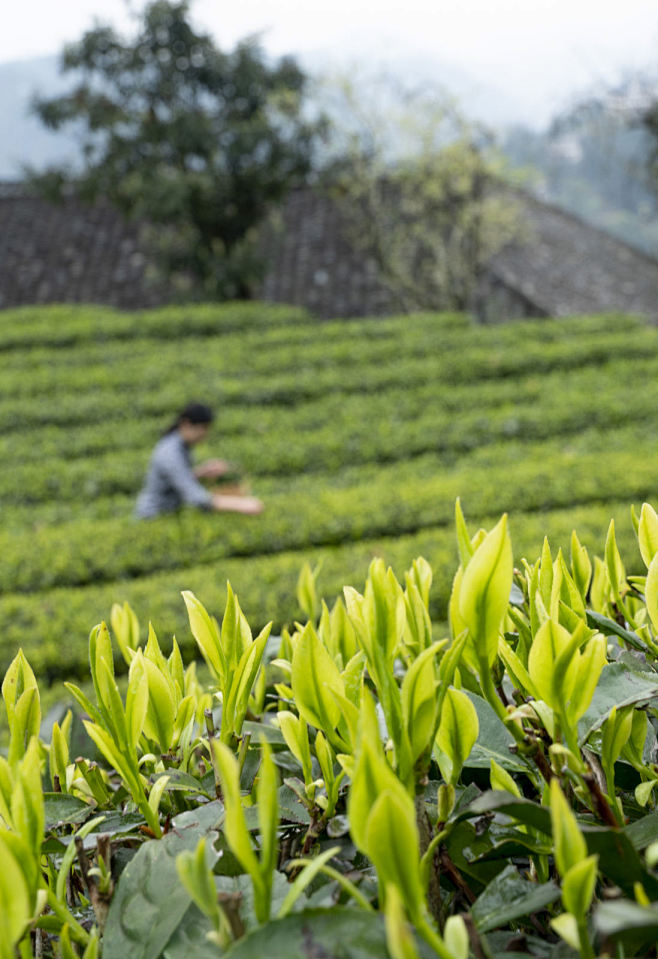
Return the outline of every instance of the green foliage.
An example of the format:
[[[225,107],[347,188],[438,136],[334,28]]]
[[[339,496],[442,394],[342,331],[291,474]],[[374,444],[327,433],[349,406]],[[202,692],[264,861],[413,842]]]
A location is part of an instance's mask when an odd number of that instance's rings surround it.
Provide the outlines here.
[[[336,85],[336,128],[331,142],[336,153],[333,191],[353,240],[364,256],[374,261],[395,307],[407,311],[415,309],[467,309],[473,306],[480,274],[493,255],[519,235],[518,216],[513,199],[496,194],[497,165],[484,131],[468,123],[445,94],[424,85],[423,90],[399,89],[378,79],[376,93],[364,94],[365,84],[349,78]]]
[[[115,639],[104,623],[92,629],[87,646],[93,698],[68,684],[86,718],[87,755],[95,745],[97,764],[71,751],[72,717],[70,713],[41,740],[39,684],[22,650],[5,673],[3,696],[10,736],[7,758],[0,757],[1,956],[32,956],[31,932],[48,933],[62,956],[112,957],[129,954],[154,959],[184,954],[241,956],[272,955],[304,955],[310,944],[334,950],[338,930],[351,932],[342,949],[350,959],[529,955],[557,959],[567,946],[585,959],[633,948],[638,959],[654,946],[658,897],[658,814],[655,810],[658,638],[650,612],[649,577],[629,577],[610,524],[602,560],[591,556],[576,533],[570,538],[581,587],[546,539],[536,562],[520,561],[511,590],[512,544],[506,517],[472,535],[458,503],[456,528],[462,564],[453,582],[458,598],[446,636],[429,615],[429,597],[435,569],[416,558],[401,582],[381,560],[372,561],[362,591],[345,586],[345,597],[328,606],[309,568],[301,579],[307,596],[317,590],[320,618],[301,621],[265,649],[268,632],[255,639],[234,591],[228,587],[221,625],[189,590],[182,594],[190,626],[208,668],[209,685],[199,684],[193,664],[185,670],[176,640],[165,657],[152,625],[145,635],[131,606],[115,605],[111,620]],[[656,558],[652,508],[645,503],[636,525],[640,554],[650,572]],[[115,653],[129,665],[124,695],[115,680]],[[505,945],[520,939],[533,942],[532,953]],[[47,764],[55,793],[43,792]]]
[[[543,198],[654,256],[658,235],[652,212],[655,208],[655,163],[651,162],[651,116],[656,131],[656,109],[648,108],[646,129],[642,129],[641,116],[643,95],[639,94],[638,81],[643,82],[638,74],[615,84],[614,91],[610,88],[570,104],[556,116],[548,129],[540,132],[517,126],[505,134],[500,148],[532,187],[541,187]],[[649,80],[645,89],[648,104],[653,96]]]
[[[240,42],[232,53],[221,53],[208,35],[196,31],[190,21],[187,1],[154,0],[141,12],[137,36],[125,42],[110,26],[97,26],[63,51],[62,69],[75,72],[77,82],[71,93],[35,101],[36,113],[50,129],[74,122],[82,132],[82,172],[54,168],[32,177],[46,194],[59,196],[69,183],[84,200],[106,199],[144,226],[145,239],[161,275],[178,293],[213,299],[249,296],[259,275],[256,229],[274,204],[307,175],[320,125],[306,120],[302,109],[307,79],[291,57],[271,66],[254,38]]]
[[[536,554],[545,531],[567,556],[574,526],[588,549],[599,544],[614,513],[616,545],[634,570],[637,547],[625,504],[652,496],[657,465],[652,454],[637,456],[658,401],[657,334],[633,319],[596,317],[491,328],[472,327],[463,317],[426,315],[318,324],[300,310],[251,304],[233,304],[222,307],[169,308],[130,316],[95,308],[23,309],[2,314],[3,379],[0,388],[0,495],[4,526],[0,538],[0,668],[7,668],[20,645],[43,683],[85,675],[89,624],[107,616],[118,595],[128,600],[144,626],[151,615],[163,636],[176,633],[185,661],[196,646],[176,593],[183,585],[218,609],[230,578],[257,633],[272,619],[278,632],[315,603],[314,626],[322,635],[320,591],[332,604],[345,582],[360,583],[376,555],[395,570],[403,587],[406,643],[415,654],[430,643],[423,609],[425,596],[434,619],[446,619],[455,552],[451,526],[454,500],[459,495],[475,529],[508,510],[520,518],[515,539],[522,554]],[[268,509],[256,519],[183,513],[136,525],[131,514],[151,445],[178,407],[198,390],[218,409],[221,454],[240,465]],[[413,576],[417,596],[402,575],[419,553],[431,559],[435,577],[428,584]],[[342,669],[355,652],[354,641],[336,622],[331,642],[342,646]],[[295,589],[305,562],[312,570],[322,560],[314,591]],[[587,564],[579,562],[569,573],[582,593]],[[616,469],[603,468],[614,445]],[[643,389],[628,391],[629,378],[641,380]]]

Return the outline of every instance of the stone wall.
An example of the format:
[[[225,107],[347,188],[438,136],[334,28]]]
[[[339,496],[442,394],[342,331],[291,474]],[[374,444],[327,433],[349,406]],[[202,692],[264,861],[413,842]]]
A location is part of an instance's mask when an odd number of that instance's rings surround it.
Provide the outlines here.
[[[153,306],[165,301],[166,296],[147,282],[147,261],[139,246],[138,231],[105,203],[88,208],[70,198],[57,206],[25,193],[20,187],[5,187],[0,192],[0,308],[37,303],[72,302],[100,303],[126,309]]]
[[[106,204],[87,207],[71,199],[55,206],[27,193],[21,185],[0,185],[0,308],[35,303],[70,302],[101,303],[129,310],[167,302],[166,290],[149,282],[148,263],[139,244],[138,230]],[[613,311],[638,313],[658,322],[658,262],[572,216],[524,194],[510,191],[510,202],[518,205],[523,224],[522,240],[493,257],[472,308],[486,323],[522,316],[554,316]],[[396,304],[379,275],[376,264],[355,249],[336,204],[321,190],[306,189],[292,192],[278,217],[278,227],[267,230],[261,248],[267,271],[258,295],[266,300],[304,306],[320,317],[378,316],[397,312]]]

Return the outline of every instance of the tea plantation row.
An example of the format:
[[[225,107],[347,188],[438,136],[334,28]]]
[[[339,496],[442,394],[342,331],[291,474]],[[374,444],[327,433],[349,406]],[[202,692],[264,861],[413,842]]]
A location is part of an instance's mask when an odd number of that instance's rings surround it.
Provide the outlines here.
[[[228,514],[221,519],[187,511],[177,522],[168,517],[137,524],[130,517],[98,519],[84,517],[55,525],[44,524],[34,528],[29,538],[20,539],[11,531],[0,535],[0,576],[5,590],[20,591],[112,581],[203,562],[210,564],[231,556],[254,556],[315,546],[335,546],[367,537],[396,536],[452,524],[454,501],[459,495],[468,506],[471,518],[478,521],[522,504],[525,511],[565,508],[571,505],[644,499],[652,492],[656,466],[649,460],[637,459],[636,442],[622,446],[623,433],[610,433],[616,449],[615,471],[599,471],[604,450],[582,451],[588,444],[579,441],[577,450],[561,452],[555,442],[497,447],[490,468],[483,468],[483,455],[462,458],[456,467],[445,469],[440,456],[428,455],[416,461],[349,469],[337,488],[328,484],[325,472],[292,478],[285,491],[275,482],[258,486],[269,507],[256,521]],[[592,445],[601,436],[590,434]],[[127,500],[123,505],[126,513],[132,504]],[[290,510],[293,495],[298,505]]]
[[[452,520],[455,497],[460,496],[471,521],[484,523],[508,508],[523,526],[514,532],[521,553],[538,551],[544,531],[566,548],[574,525],[590,547],[601,553],[609,516],[616,515],[620,545],[635,549],[627,503],[652,498],[658,472],[658,453],[647,443],[658,402],[658,334],[630,317],[591,317],[480,328],[455,315],[320,322],[295,309],[244,304],[121,314],[92,307],[32,309],[0,313],[0,426],[0,501],[4,521],[0,541],[0,668],[5,668],[21,643],[44,680],[83,672],[89,624],[108,616],[112,602],[128,599],[142,619],[148,611],[162,635],[175,630],[184,649],[192,647],[179,590],[191,588],[219,607],[229,578],[254,626],[274,615],[277,629],[298,616],[294,587],[303,562],[323,560],[322,585],[326,596],[364,578],[371,556],[381,554],[400,571],[419,553],[427,556],[435,570],[431,610],[444,616],[455,554]],[[206,453],[238,462],[267,506],[260,518],[185,513],[139,524],[132,517],[134,499],[158,434],[190,397],[213,403],[219,417]]]
[[[325,399],[286,407],[285,412],[264,406],[250,412],[221,409],[222,444],[227,456],[255,476],[288,475],[292,472],[334,472],[350,464],[397,461],[432,451],[449,457],[513,437],[531,440],[575,434],[592,427],[607,430],[615,426],[651,424],[658,404],[658,359],[654,361],[619,362],[583,372],[569,384],[562,373],[497,384],[451,389],[445,398],[437,397],[437,385],[422,383],[415,390],[392,388],[366,402],[361,395],[332,394]],[[0,469],[0,496],[4,502],[15,504],[79,498],[80,489],[98,496],[131,492],[144,460],[144,445],[153,438],[154,424],[135,421],[135,430],[118,422],[91,431],[96,452],[82,452],[89,443],[86,433],[78,447],[78,428],[70,427],[71,447],[62,448],[62,426],[45,434],[38,430],[20,433],[16,442],[5,436],[12,464]],[[647,385],[629,394],[629,384],[634,377]],[[47,448],[53,451],[45,472],[41,460]],[[117,432],[121,432],[122,456],[116,457]]]
[[[618,320],[615,331],[586,323],[584,331],[568,337],[566,321],[556,323],[563,339],[502,335],[496,331],[487,344],[478,334],[465,353],[462,342],[467,328],[455,329],[455,320],[449,316],[448,332],[441,336],[427,334],[427,317],[404,317],[405,329],[418,323],[421,336],[393,335],[382,345],[373,334],[375,321],[359,322],[333,350],[322,343],[327,329],[333,339],[333,326],[319,326],[313,347],[293,340],[270,352],[266,338],[245,337],[240,354],[194,337],[186,342],[190,352],[182,355],[179,347],[163,348],[162,342],[137,336],[128,357],[105,352],[99,364],[85,362],[79,371],[69,369],[69,349],[43,354],[39,368],[45,372],[26,378],[24,364],[19,362],[12,385],[11,362],[25,351],[11,351],[3,356],[5,390],[14,403],[20,396],[21,416],[18,420],[9,409],[0,409],[0,426],[5,430],[22,430],[29,426],[98,423],[125,415],[129,395],[132,417],[158,415],[165,404],[183,402],[190,377],[214,400],[223,406],[295,405],[302,401],[325,396],[330,390],[342,393],[379,393],[382,389],[437,382],[443,386],[472,385],[474,381],[514,377],[603,364],[611,360],[656,358],[656,342],[651,330],[637,328],[637,322]],[[57,405],[44,405],[44,394],[52,395],[54,389],[58,397]],[[56,366],[63,368],[59,376],[52,372]],[[180,375],[170,380],[172,369]]]

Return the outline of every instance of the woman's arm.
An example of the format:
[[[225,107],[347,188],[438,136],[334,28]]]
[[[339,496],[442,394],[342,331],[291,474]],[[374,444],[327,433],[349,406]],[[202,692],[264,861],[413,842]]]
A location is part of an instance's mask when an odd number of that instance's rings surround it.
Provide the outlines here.
[[[166,475],[167,481],[176,492],[182,503],[205,509],[213,509],[212,494],[204,488],[196,477],[190,463],[189,456],[182,442],[172,441],[160,450],[158,464],[162,472]]]
[[[218,479],[236,471],[235,465],[220,459],[212,459],[199,464],[194,470],[195,476],[199,479]]]
[[[264,503],[255,497],[249,496],[241,496],[218,493],[212,493],[212,509],[218,511],[225,511],[236,512],[248,515],[256,515],[262,512],[264,508]]]

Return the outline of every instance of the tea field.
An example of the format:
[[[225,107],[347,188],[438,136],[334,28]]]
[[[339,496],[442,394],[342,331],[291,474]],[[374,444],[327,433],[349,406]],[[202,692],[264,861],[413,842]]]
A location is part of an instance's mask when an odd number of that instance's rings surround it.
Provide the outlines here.
[[[601,555],[611,515],[623,556],[639,558],[628,504],[658,500],[658,332],[631,317],[595,316],[481,327],[456,314],[321,322],[294,308],[234,303],[125,314],[98,307],[30,308],[0,312],[0,669],[3,673],[21,645],[42,684],[86,673],[89,629],[108,615],[113,602],[128,600],[144,625],[150,617],[162,639],[175,632],[185,656],[194,645],[180,591],[190,589],[220,615],[229,579],[254,630],[273,616],[275,630],[299,617],[295,586],[303,563],[321,564],[318,584],[329,601],[348,582],[361,589],[371,558],[379,555],[401,575],[415,556],[424,555],[435,572],[430,604],[435,618],[443,619],[457,559],[453,518],[457,496],[473,529],[509,510],[515,557],[538,554],[545,533],[553,546],[568,546],[573,527],[583,543]],[[266,510],[258,517],[186,512],[139,523],[133,517],[134,502],[154,443],[180,408],[191,398],[211,404],[218,415],[210,439],[196,457],[219,456],[239,464],[254,494],[265,500]]]

